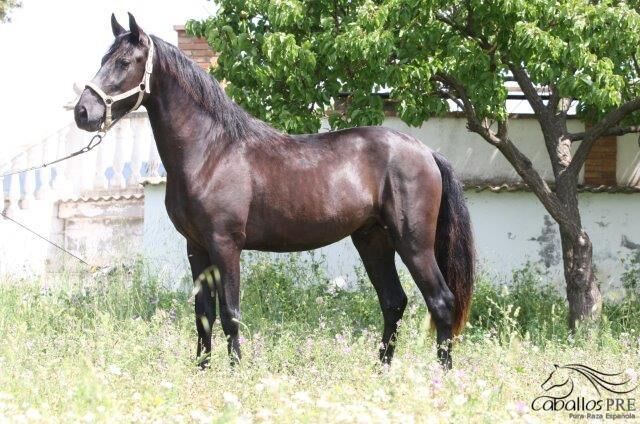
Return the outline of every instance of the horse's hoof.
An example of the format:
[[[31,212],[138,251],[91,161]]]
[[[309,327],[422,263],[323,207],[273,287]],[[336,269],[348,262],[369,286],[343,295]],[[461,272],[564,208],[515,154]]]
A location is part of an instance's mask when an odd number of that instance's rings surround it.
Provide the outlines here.
[[[210,354],[208,353],[200,357],[196,358],[196,365],[203,370],[210,368]]]

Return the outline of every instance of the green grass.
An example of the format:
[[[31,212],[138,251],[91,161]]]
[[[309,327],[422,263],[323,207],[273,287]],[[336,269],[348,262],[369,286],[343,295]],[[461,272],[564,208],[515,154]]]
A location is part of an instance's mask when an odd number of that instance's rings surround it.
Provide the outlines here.
[[[376,361],[381,319],[374,291],[363,278],[354,291],[330,290],[318,264],[292,259],[273,261],[257,256],[245,270],[243,286],[243,361],[239,367],[230,368],[221,327],[216,324],[211,368],[202,372],[195,365],[195,331],[189,294],[166,291],[138,267],[122,269],[96,277],[69,278],[62,286],[45,281],[6,281],[0,284],[0,421],[117,422],[412,422],[449,422],[556,421],[567,417],[558,413],[534,413],[528,407],[555,363],[581,362],[606,371],[640,370],[640,305],[633,295],[617,305],[606,305],[604,323],[570,336],[566,329],[566,304],[553,290],[546,288],[530,270],[520,270],[508,288],[496,289],[483,278],[478,283],[470,325],[454,348],[454,371],[444,374],[435,361],[435,348],[424,304],[407,278],[403,278],[410,300],[401,328],[396,358],[391,368],[381,368]]]

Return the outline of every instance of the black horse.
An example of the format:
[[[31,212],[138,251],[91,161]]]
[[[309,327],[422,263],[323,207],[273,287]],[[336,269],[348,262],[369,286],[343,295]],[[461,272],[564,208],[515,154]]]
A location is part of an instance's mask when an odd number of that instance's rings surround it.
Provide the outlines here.
[[[470,221],[460,184],[446,159],[410,136],[384,127],[364,127],[311,135],[286,135],[254,118],[227,97],[219,83],[175,47],[154,36],[148,36],[130,15],[128,32],[111,16],[115,41],[102,60],[102,66],[74,108],[77,127],[93,132],[110,124],[111,116],[117,121],[140,102],[146,107],[162,162],[167,171],[166,208],[175,227],[186,239],[193,279],[215,266],[215,277],[202,285],[194,300],[199,354],[211,351],[211,325],[215,319],[217,295],[221,322],[232,358],[240,359],[239,333],[240,254],[243,249],[281,252],[314,249],[351,236],[378,295],[385,323],[380,357],[383,362],[392,361],[396,331],[407,302],[394,262],[395,252],[399,254],[423,295],[437,331],[438,357],[445,367],[451,368],[451,339],[465,324],[474,280],[474,251]],[[132,97],[117,96],[132,91]]]

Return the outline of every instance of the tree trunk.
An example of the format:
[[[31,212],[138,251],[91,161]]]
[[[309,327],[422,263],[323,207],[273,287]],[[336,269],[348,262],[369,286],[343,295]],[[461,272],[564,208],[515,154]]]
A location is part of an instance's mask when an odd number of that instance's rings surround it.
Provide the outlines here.
[[[574,330],[578,322],[597,319],[600,315],[602,306],[602,297],[593,272],[592,253],[592,244],[584,229],[577,235],[571,234],[561,227],[560,231],[561,235],[564,264],[564,271],[566,283],[567,298],[569,305],[569,327]]]
[[[563,263],[566,286],[567,298],[569,305],[569,326],[571,330],[575,330],[577,323],[584,321],[592,321],[600,317],[602,306],[602,297],[594,273],[592,255],[592,244],[588,235],[582,226],[578,204],[577,181],[559,178],[557,182],[557,194],[566,207],[567,215],[557,221],[559,225],[563,255]]]

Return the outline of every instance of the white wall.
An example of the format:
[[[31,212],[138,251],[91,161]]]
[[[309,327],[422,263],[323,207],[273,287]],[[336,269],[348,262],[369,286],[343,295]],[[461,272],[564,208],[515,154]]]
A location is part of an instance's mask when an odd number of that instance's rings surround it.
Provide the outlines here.
[[[141,194],[126,196],[63,201],[39,200],[31,200],[28,209],[14,209],[10,216],[16,221],[86,261],[91,267],[112,266],[118,263],[130,262],[142,254],[143,246],[143,202]],[[87,268],[76,259],[9,220],[0,217],[0,276],[10,275],[20,278],[27,278],[48,273],[65,273]]]
[[[559,233],[556,224],[551,221],[543,208],[533,194],[524,192],[512,192],[494,193],[486,191],[478,192],[469,189],[466,194],[471,215],[481,269],[499,282],[509,279],[514,269],[522,268],[527,262],[535,263],[548,274],[550,280],[560,284],[563,279]],[[598,277],[605,292],[619,286],[620,276],[623,270],[621,259],[629,255],[631,250],[622,246],[622,237],[626,235],[631,242],[640,244],[640,194],[582,193],[580,197],[582,219],[594,245],[594,258]],[[169,220],[164,207],[164,184],[145,186],[145,218],[144,249],[153,269],[162,273],[167,280],[179,281],[188,271],[185,242],[175,230]],[[331,279],[342,276],[351,281],[355,277],[354,266],[359,266],[360,262],[355,249],[348,238],[337,243],[318,250],[315,255],[325,255],[328,274]]]
[[[560,282],[563,278],[561,249],[558,229],[534,195],[526,192],[500,193],[466,191],[469,204],[481,267],[487,271],[504,277],[510,275],[511,271],[521,267],[528,261],[534,262],[547,272],[552,281]],[[620,286],[620,277],[623,271],[622,259],[630,254],[631,250],[622,246],[622,237],[626,235],[632,242],[640,243],[640,221],[637,216],[640,211],[640,194],[582,193],[579,197],[582,221],[593,243],[594,262],[597,269],[597,275],[604,291]]]

